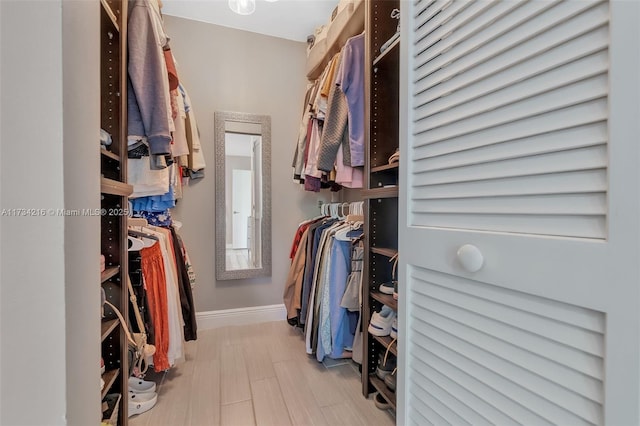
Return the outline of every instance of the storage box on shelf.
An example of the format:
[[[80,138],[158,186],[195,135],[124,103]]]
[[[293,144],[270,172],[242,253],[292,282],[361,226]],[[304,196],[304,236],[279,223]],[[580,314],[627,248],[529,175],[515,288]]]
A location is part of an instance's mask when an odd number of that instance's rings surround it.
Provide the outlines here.
[[[333,56],[338,53],[347,40],[352,37],[359,34],[364,30],[365,6],[365,0],[356,0],[352,3],[348,3],[328,25],[328,29],[325,37],[317,41],[310,50],[307,60],[307,79],[314,80],[319,77]]]

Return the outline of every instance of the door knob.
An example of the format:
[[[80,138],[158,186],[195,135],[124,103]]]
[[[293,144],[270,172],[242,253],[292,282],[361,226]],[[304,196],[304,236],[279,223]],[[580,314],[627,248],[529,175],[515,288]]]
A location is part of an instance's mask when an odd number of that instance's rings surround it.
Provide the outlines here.
[[[482,268],[484,260],[483,256],[481,252],[476,246],[469,244],[465,244],[458,249],[457,254],[458,259],[462,265],[464,269],[470,272],[477,272]]]

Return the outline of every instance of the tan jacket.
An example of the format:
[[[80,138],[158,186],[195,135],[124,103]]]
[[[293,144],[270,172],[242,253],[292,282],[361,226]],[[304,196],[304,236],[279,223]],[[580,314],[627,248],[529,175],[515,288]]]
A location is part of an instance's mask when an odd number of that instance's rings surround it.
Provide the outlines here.
[[[283,298],[284,303],[287,310],[287,319],[297,318],[298,310],[301,309],[301,300],[302,284],[306,259],[306,244],[308,233],[308,229],[306,229],[302,235],[300,242],[300,245],[292,261],[291,267],[285,283]]]

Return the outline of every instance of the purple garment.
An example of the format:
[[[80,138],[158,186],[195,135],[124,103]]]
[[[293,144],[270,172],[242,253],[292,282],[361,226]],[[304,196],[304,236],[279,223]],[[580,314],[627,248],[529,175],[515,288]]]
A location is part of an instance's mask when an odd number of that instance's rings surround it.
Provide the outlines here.
[[[364,166],[364,160],[364,51],[364,34],[350,38],[345,44],[336,82],[340,87],[347,99],[348,107],[348,117],[349,139],[351,155],[351,166]]]

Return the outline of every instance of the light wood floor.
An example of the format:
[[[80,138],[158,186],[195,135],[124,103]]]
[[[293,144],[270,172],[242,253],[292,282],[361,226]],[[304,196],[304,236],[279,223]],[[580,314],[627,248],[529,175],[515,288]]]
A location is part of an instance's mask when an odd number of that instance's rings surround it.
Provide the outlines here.
[[[357,365],[350,361],[333,362],[330,368],[306,355],[304,341],[300,331],[281,321],[200,331],[198,341],[186,343],[186,360],[172,368],[163,376],[158,389],[158,403],[151,411],[129,418],[130,426],[151,426],[168,425],[172,426],[203,425],[245,426],[254,425],[295,426],[304,425],[351,426],[394,425],[396,420],[389,412],[380,410],[374,405],[372,397],[365,399],[362,394]]]

